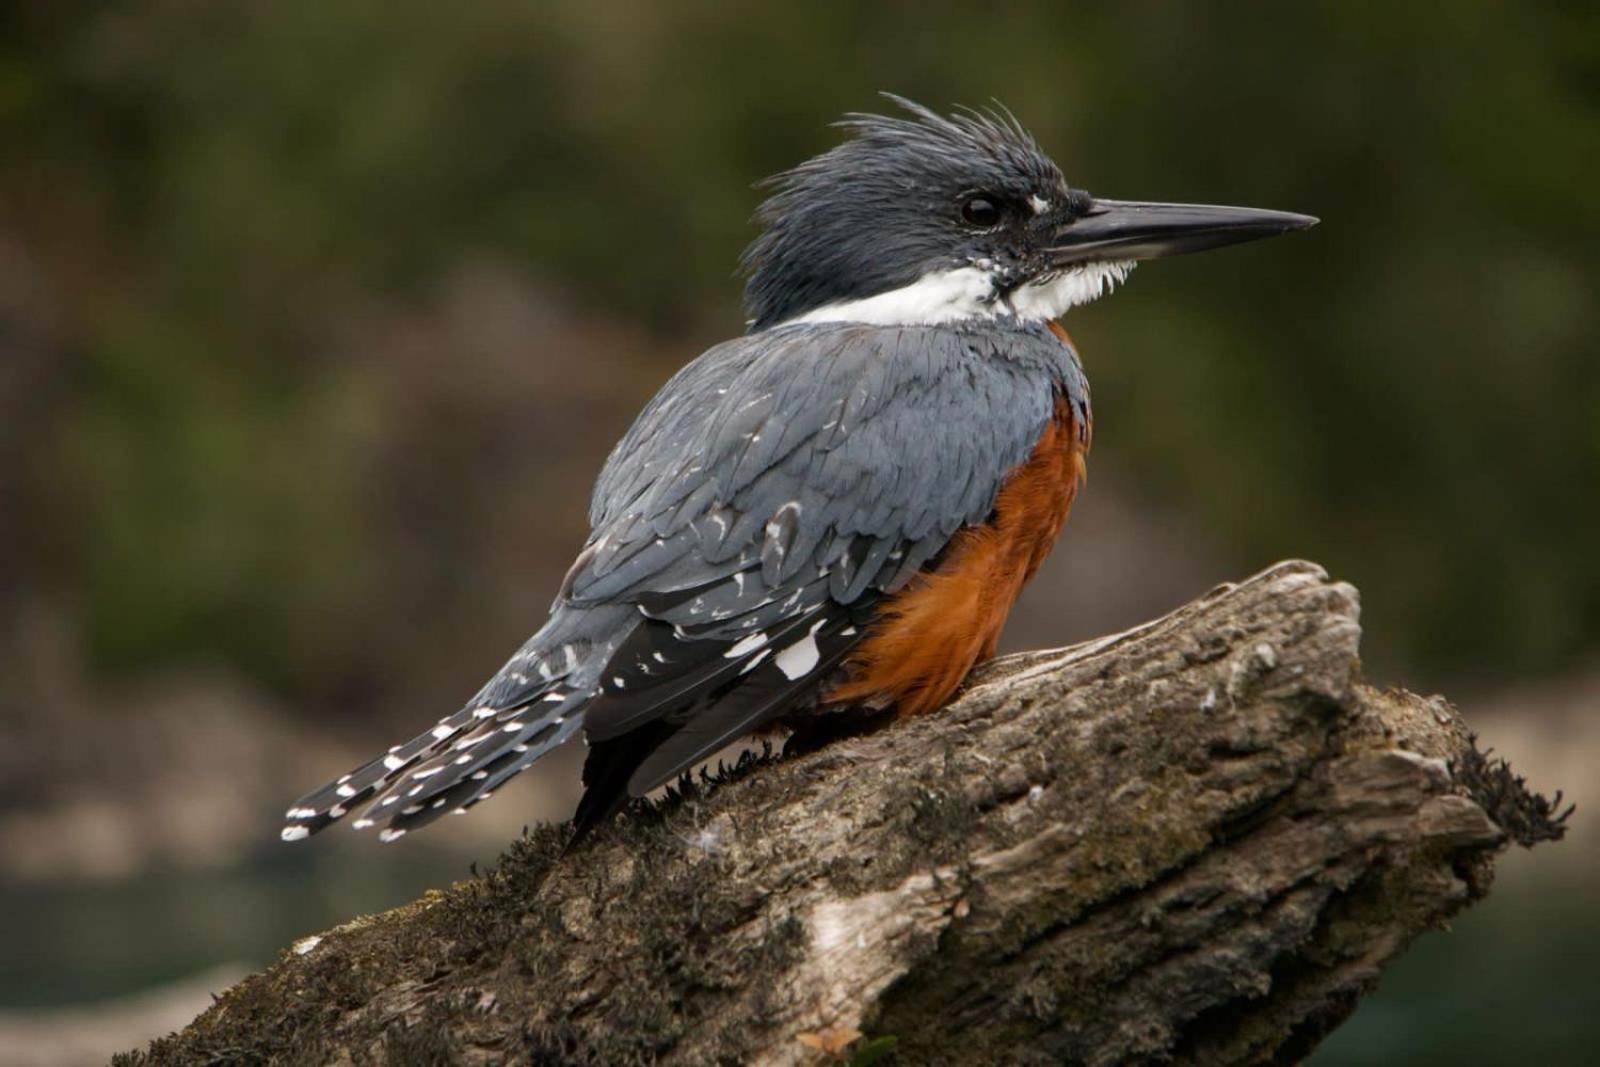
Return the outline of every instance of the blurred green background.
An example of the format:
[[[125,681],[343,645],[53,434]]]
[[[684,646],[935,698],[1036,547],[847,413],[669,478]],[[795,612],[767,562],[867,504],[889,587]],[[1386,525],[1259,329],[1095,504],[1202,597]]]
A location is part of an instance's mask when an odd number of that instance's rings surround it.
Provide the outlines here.
[[[293,795],[453,708],[533,629],[582,534],[588,482],[636,409],[680,363],[742,327],[734,261],[751,234],[752,182],[837,142],[827,123],[890,89],[938,107],[1000,99],[1034,131],[1074,183],[1109,196],[1241,203],[1317,213],[1325,223],[1308,235],[1142,268],[1118,296],[1068,317],[1097,392],[1092,483],[1057,554],[1012,626],[1011,647],[1063,642],[1133,622],[1280,557],[1312,557],[1363,588],[1371,675],[1445,691],[1545,789],[1592,790],[1600,677],[1600,365],[1595,294],[1600,233],[1600,11],[1592,3],[940,5],[547,4],[504,0],[312,4],[195,0],[101,4],[19,0],[0,6],[0,672],[0,937],[0,1054],[49,1011],[170,981],[225,960],[256,966],[292,938],[462,874],[530,817],[559,817],[573,796],[570,759],[478,814],[460,839],[381,853],[365,839],[284,855],[274,817]],[[1512,862],[1508,885],[1452,937],[1426,940],[1316,1063],[1572,1061],[1599,1037],[1595,960],[1594,845],[1580,818],[1572,840]]]

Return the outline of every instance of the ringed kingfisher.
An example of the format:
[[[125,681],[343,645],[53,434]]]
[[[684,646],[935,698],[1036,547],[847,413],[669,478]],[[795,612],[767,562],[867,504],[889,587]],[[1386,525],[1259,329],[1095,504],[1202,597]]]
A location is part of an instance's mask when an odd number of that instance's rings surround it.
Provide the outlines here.
[[[820,740],[852,724],[938,709],[995,647],[1012,604],[1053,546],[1083,480],[1092,431],[1088,382],[1060,316],[1121,284],[1138,261],[1262,238],[1314,225],[1312,216],[1249,208],[1106,200],[1073,185],[1003,108],[943,115],[893,95],[904,116],[853,114],[841,122],[850,139],[772,180],[757,219],[764,229],[742,256],[749,330],[683,366],[652,399],[607,459],[592,496],[589,537],[563,580],[547,621],[462,708],[419,735],[295,802],[280,836],[298,841],[347,815],[387,841],[486,799],[505,781],[576,735],[588,745],[574,841],[625,803],[671,781],[743,735],[783,727]]]

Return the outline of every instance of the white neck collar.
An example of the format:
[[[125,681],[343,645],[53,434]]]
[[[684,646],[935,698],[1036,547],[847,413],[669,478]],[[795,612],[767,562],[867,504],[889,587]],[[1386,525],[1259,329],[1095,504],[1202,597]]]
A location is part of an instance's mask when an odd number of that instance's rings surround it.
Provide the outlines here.
[[[1024,321],[1040,321],[1057,318],[1072,307],[1095,300],[1123,282],[1134,267],[1134,261],[1089,262],[1065,270],[1051,277],[1026,284],[999,298],[992,272],[979,264],[929,273],[908,285],[869,297],[826,305],[786,320],[784,324],[844,322],[857,322],[875,325],[930,325],[1013,316]]]

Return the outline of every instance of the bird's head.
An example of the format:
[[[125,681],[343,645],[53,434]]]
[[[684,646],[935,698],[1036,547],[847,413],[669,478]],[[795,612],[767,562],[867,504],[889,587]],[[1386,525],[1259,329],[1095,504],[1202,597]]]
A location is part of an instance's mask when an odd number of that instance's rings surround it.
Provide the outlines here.
[[[882,324],[933,323],[1011,316],[1024,319],[1051,319],[1112,289],[1140,260],[1218,247],[1312,226],[1314,217],[1261,209],[1106,200],[1070,186],[1057,166],[1008,113],[965,111],[946,118],[910,101],[890,96],[910,117],[853,114],[840,124],[854,132],[852,139],[768,181],[774,192],[757,212],[765,231],[745,251],[746,305],[752,331],[792,321],[862,321]]]

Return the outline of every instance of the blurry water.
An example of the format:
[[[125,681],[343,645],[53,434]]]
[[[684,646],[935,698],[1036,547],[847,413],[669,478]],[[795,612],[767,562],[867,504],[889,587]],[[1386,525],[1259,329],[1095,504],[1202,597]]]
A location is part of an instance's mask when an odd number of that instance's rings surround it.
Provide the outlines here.
[[[1384,974],[1381,985],[1309,1060],[1314,1067],[1355,1067],[1359,1065],[1504,1065],[1534,1063],[1549,1067],[1600,1063],[1600,913],[1588,863],[1557,864],[1554,873],[1548,862],[1537,877],[1503,878],[1504,884],[1453,923],[1453,929],[1424,935]],[[1544,845],[1534,854],[1515,852],[1502,859],[1502,871],[1547,862],[1558,845]]]
[[[252,970],[270,962],[295,939],[361,915],[397,906],[468,875],[468,861],[459,853],[417,848],[379,848],[368,840],[359,859],[342,848],[264,850],[248,865],[213,871],[153,871],[125,881],[0,888],[0,1007],[39,1007],[102,999],[181,979],[221,963],[240,963]]]

